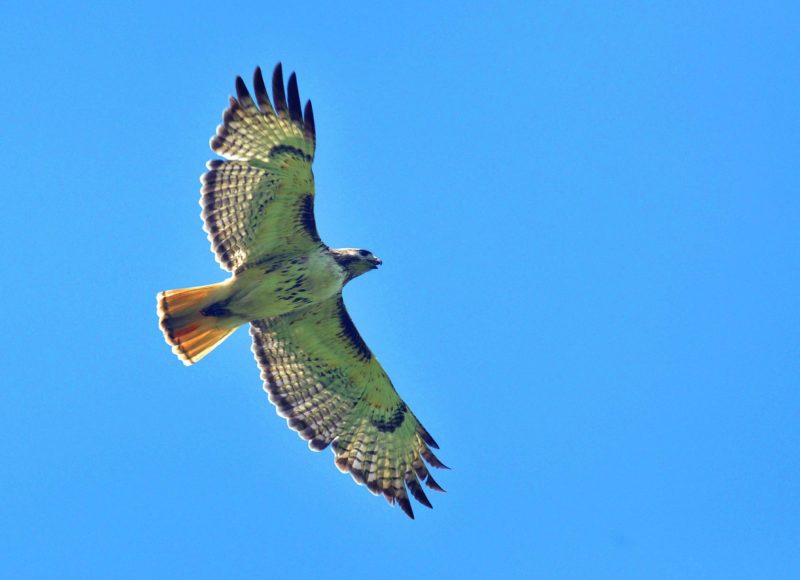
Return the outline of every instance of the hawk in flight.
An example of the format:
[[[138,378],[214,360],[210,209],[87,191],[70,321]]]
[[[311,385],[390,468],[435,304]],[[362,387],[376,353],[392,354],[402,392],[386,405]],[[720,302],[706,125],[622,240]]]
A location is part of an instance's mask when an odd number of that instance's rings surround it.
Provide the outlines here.
[[[233,275],[219,284],[160,292],[157,298],[160,327],[173,352],[188,366],[199,361],[244,323],[250,323],[251,344],[270,402],[315,452],[331,446],[337,467],[375,494],[382,494],[390,504],[398,503],[408,516],[414,518],[408,493],[425,506],[432,507],[420,483],[442,492],[426,466],[445,467],[430,450],[439,447],[395,390],[390,379],[360,335],[343,304],[342,289],[349,281],[381,265],[381,260],[365,249],[332,249],[322,242],[315,226],[313,162],[316,136],[311,101],[302,109],[295,73],[290,76],[285,89],[280,62],[272,76],[272,102],[268,95],[260,67],[254,71],[254,100],[240,76],[236,80],[236,91],[209,146],[224,159],[209,161],[201,182],[202,220],[218,264]]]

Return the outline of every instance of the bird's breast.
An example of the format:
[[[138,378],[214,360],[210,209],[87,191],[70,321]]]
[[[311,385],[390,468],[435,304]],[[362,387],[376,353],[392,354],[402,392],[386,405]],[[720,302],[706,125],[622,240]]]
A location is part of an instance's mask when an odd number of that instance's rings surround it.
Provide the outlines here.
[[[341,269],[331,257],[321,252],[299,257],[277,257],[257,266],[249,268],[236,275],[233,281],[231,301],[228,308],[243,321],[249,321],[278,316],[323,300],[341,291],[344,281],[344,274]]]

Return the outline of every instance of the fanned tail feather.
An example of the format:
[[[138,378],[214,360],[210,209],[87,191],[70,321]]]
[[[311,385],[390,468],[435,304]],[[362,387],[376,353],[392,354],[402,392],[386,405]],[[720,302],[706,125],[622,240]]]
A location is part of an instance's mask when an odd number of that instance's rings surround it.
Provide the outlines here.
[[[203,309],[217,301],[224,290],[223,283],[183,289],[165,291],[158,294],[158,313],[160,326],[166,341],[172,348],[173,353],[187,366],[198,362],[235,331],[238,325],[233,326],[225,318],[203,314]]]

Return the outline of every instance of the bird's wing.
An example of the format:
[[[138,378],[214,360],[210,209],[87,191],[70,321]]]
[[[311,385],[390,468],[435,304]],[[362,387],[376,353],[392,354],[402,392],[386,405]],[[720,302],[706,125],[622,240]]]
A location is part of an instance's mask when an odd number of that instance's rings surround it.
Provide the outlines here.
[[[254,74],[255,102],[240,76],[236,80],[237,98],[231,97],[229,106],[223,114],[223,122],[210,142],[211,149],[227,160],[212,160],[207,163],[208,170],[201,178],[201,203],[205,230],[217,260],[224,269],[238,272],[278,251],[285,254],[304,252],[321,243],[316,228],[314,216],[314,182],[311,168],[315,147],[315,128],[311,103],[307,101],[304,113],[301,108],[296,76],[292,72],[285,92],[281,63],[275,67],[272,82],[274,109],[267,93],[260,68]]]
[[[436,467],[445,467],[429,449],[439,447],[397,393],[385,371],[361,338],[346,310],[340,293],[331,298],[298,311],[275,318],[251,322],[252,347],[269,399],[276,407],[277,413],[287,419],[288,425],[308,441],[310,449],[318,451],[331,445],[337,467],[343,472],[349,472],[357,483],[366,485],[373,494],[383,494],[390,503],[398,503],[407,515],[414,517],[406,489],[422,504],[432,507],[420,484],[420,479],[434,490],[443,491],[431,476],[424,462]]]

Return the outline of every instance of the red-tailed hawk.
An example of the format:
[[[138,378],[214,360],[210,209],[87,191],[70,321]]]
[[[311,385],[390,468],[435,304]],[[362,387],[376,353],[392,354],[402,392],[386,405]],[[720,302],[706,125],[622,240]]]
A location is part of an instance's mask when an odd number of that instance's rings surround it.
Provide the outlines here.
[[[379,266],[382,261],[364,249],[331,249],[321,241],[315,225],[313,164],[316,129],[310,100],[302,111],[295,73],[291,75],[285,92],[281,64],[276,65],[272,80],[273,108],[259,67],[254,74],[255,102],[240,76],[236,80],[236,92],[209,146],[225,160],[210,160],[201,181],[201,203],[205,230],[219,265],[233,274],[224,283],[162,292],[158,296],[158,314],[165,339],[186,366],[199,361],[244,323],[250,323],[252,346],[270,402],[315,452],[331,446],[337,467],[375,494],[380,494],[414,518],[407,491],[425,506],[432,507],[419,482],[442,492],[424,463],[440,468],[445,467],[430,450],[439,447],[395,390],[387,374],[359,334],[342,301],[342,288],[352,279]]]

